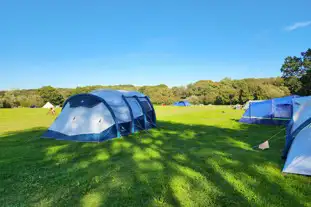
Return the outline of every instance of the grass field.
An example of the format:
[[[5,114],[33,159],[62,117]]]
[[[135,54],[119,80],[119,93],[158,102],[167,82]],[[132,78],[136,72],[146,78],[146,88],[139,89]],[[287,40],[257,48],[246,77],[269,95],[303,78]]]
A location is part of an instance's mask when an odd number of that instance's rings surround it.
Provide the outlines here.
[[[269,150],[261,151],[252,149],[253,146],[270,137],[281,130],[282,127],[239,124],[237,120],[243,112],[224,107],[156,107],[156,108],[159,128],[151,130],[150,133],[142,132],[130,136],[99,143],[82,143],[41,139],[40,136],[53,121],[54,117],[46,115],[47,111],[42,109],[20,109],[0,110],[0,206],[136,206],[296,206],[311,206],[311,177],[296,175],[283,175],[281,171],[283,162],[280,157],[284,142],[284,131],[271,141]]]

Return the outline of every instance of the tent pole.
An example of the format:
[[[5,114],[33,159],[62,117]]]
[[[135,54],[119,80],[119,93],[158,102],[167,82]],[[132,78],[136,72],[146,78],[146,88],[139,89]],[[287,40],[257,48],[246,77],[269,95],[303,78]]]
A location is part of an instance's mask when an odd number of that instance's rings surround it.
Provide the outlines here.
[[[274,102],[272,98],[271,100],[271,120],[273,120],[274,114]]]
[[[250,100],[249,105],[249,116],[251,120],[252,118],[251,111],[252,103]]]

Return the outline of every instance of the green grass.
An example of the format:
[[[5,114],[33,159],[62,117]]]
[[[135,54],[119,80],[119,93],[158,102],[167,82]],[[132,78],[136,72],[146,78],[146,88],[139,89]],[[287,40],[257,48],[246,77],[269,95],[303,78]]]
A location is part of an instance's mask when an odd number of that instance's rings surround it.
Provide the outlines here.
[[[246,125],[238,123],[237,119],[242,115],[242,111],[231,109],[227,107],[160,107],[156,107],[159,128],[151,130],[150,134],[142,132],[130,136],[99,143],[82,143],[41,139],[40,136],[53,121],[54,117],[46,115],[47,111],[42,109],[22,109],[0,110],[0,206],[136,206],[275,206],[311,206],[311,177],[295,175],[283,175],[281,171],[283,162],[280,157],[284,142],[284,132],[277,136],[270,144],[270,149],[265,151],[253,150],[252,146],[261,142],[280,131],[280,127],[270,126]]]

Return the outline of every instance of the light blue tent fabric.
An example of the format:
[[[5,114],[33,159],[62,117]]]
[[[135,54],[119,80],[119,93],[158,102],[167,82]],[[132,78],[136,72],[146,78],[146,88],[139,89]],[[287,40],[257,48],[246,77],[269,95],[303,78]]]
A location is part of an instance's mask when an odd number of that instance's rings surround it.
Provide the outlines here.
[[[284,165],[283,172],[307,175],[311,175],[311,96],[298,98],[293,99],[293,115],[289,125],[287,127],[286,138],[286,142],[283,157],[285,158],[287,157],[286,161]]]
[[[247,109],[240,120],[240,122],[253,124],[257,124],[280,125],[284,125],[288,124],[291,118],[292,114],[292,102],[293,98],[296,98],[300,96],[292,95],[294,96],[289,96],[267,100],[266,100],[259,102],[250,102],[249,108]]]
[[[43,136],[45,138],[52,138],[65,140],[86,141],[94,141],[98,142],[113,138],[127,135],[136,131],[144,130],[152,128],[156,126],[156,117],[154,108],[148,97],[143,94],[134,91],[108,90],[98,90],[85,94],[81,94],[75,95],[66,100],[61,113]]]
[[[179,101],[174,103],[173,105],[176,106],[190,106],[191,104],[186,100],[182,100],[184,101]]]

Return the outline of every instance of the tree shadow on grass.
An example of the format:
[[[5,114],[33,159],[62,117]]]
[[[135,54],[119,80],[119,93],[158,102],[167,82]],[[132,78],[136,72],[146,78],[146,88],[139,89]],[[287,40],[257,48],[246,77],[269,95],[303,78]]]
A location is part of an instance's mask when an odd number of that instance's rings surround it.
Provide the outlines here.
[[[38,138],[46,129],[40,128],[19,132],[8,133],[0,137],[0,167],[1,171],[0,200],[0,206],[27,206],[31,205],[52,206],[227,206],[231,205],[244,206],[296,206],[307,205],[310,201],[308,184],[311,179],[301,176],[282,176],[280,172],[282,165],[280,158],[280,149],[282,148],[283,140],[274,143],[268,151],[254,151],[251,146],[274,134],[280,128],[251,125],[241,125],[239,129],[222,128],[204,125],[190,125],[160,121],[158,129],[138,133],[130,136],[99,143],[84,143],[43,139]]]

